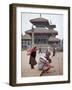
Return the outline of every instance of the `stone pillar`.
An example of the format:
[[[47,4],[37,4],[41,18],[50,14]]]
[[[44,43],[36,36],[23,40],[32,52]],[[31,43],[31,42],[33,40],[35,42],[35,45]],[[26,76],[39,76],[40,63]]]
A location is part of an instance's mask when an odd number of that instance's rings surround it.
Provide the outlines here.
[[[32,47],[34,47],[34,29],[32,25]]]

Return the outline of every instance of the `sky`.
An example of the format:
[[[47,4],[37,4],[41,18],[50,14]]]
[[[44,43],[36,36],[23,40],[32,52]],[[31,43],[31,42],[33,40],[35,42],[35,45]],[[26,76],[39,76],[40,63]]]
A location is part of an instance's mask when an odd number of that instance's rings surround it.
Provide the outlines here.
[[[57,26],[56,27],[56,28],[53,29],[57,31],[58,31],[58,35],[56,37],[60,39],[63,39],[63,14],[55,14],[45,13],[41,13],[41,17],[47,19],[50,23],[50,20],[52,24]],[[39,18],[40,17],[40,13],[31,13],[25,12],[27,13],[23,12],[21,14],[21,32],[24,36],[26,30],[28,30],[32,28],[32,25],[29,20],[36,18]]]

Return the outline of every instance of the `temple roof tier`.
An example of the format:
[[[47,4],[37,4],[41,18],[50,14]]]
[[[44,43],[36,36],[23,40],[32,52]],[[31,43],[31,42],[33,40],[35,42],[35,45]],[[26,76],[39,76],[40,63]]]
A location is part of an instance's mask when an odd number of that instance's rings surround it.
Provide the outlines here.
[[[22,36],[22,39],[28,39],[26,40],[30,39],[31,41],[31,39],[30,35],[26,34]]]
[[[47,19],[43,18],[40,17],[40,18],[31,19],[30,22],[37,27],[44,27],[49,25],[49,21]]]
[[[48,28],[56,28],[56,25],[47,25]]]
[[[48,41],[53,43],[58,42],[60,42],[60,39],[56,38],[52,36],[48,39]]]
[[[51,30],[44,28],[34,28],[34,33],[42,33],[53,34],[58,35],[58,32],[55,30]],[[24,33],[31,34],[32,33],[32,29],[28,30]]]
[[[49,21],[46,19],[40,17],[40,18],[31,19],[30,22],[37,27],[45,27],[52,28],[56,28],[56,25],[50,25]]]
[[[47,19],[43,18],[40,17],[40,18],[31,19],[30,21],[31,23],[36,22],[48,22],[49,24],[49,21]]]

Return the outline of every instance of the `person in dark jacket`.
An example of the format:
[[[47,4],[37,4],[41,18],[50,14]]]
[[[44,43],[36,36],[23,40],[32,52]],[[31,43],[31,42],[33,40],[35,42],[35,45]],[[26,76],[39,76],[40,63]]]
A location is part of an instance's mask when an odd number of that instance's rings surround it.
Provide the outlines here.
[[[53,48],[53,56],[55,56],[55,48]]]
[[[31,65],[31,69],[34,69],[34,65],[38,64],[37,63],[35,59],[36,58],[36,54],[37,48],[35,46],[31,51],[29,63]]]
[[[46,56],[45,54],[46,59],[50,62],[48,63],[51,63],[50,55],[52,54],[48,51],[48,48],[46,51]]]

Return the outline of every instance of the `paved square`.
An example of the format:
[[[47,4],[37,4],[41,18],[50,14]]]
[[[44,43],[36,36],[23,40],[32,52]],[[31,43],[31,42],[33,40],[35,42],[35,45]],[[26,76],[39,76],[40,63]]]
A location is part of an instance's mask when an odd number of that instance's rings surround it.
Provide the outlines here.
[[[27,77],[40,76],[41,70],[38,69],[38,65],[36,65],[34,69],[31,69],[29,62],[29,60],[30,56],[28,54],[27,56],[27,51],[25,50],[21,52],[21,76],[23,77]],[[51,68],[49,72],[50,73],[44,73],[43,76],[47,76],[58,75],[63,75],[63,52],[56,52],[56,55],[53,57],[51,57],[52,61],[51,65],[52,64],[53,67],[54,65],[54,68]],[[39,58],[41,54],[40,55],[37,51],[36,60],[38,63]],[[42,54],[44,54],[43,52]]]

